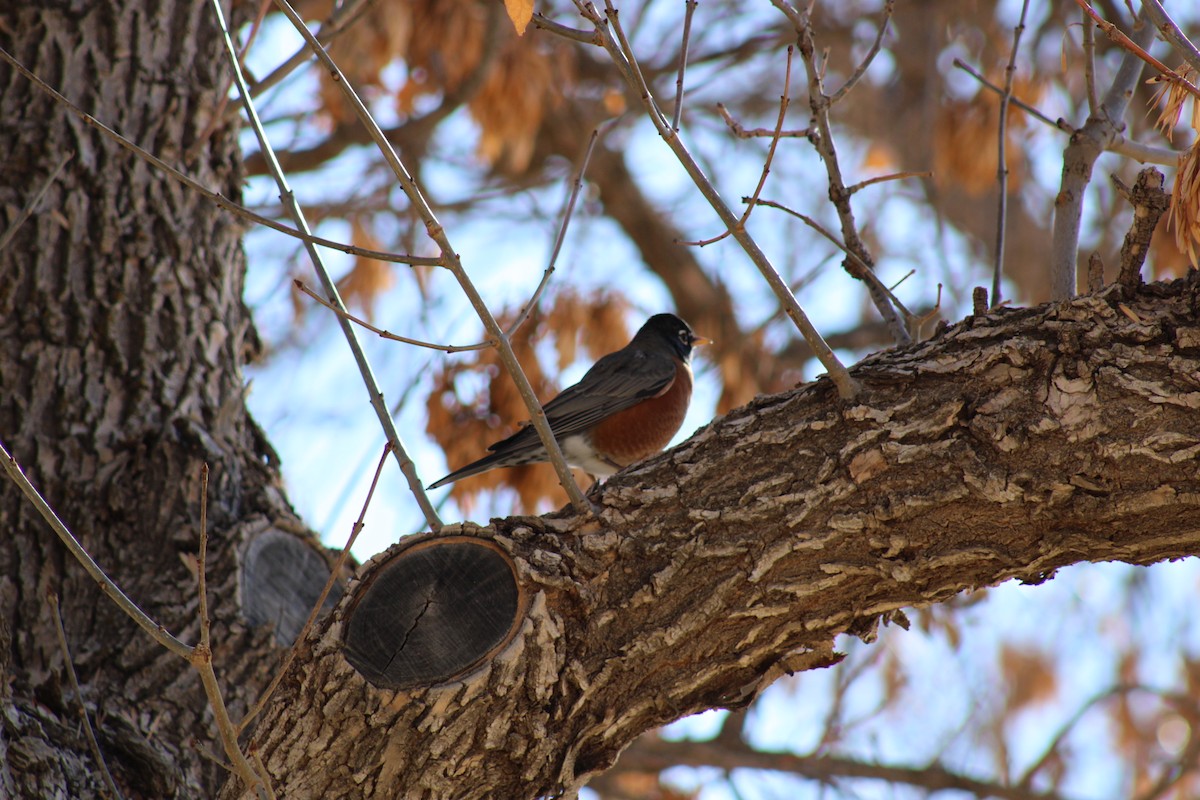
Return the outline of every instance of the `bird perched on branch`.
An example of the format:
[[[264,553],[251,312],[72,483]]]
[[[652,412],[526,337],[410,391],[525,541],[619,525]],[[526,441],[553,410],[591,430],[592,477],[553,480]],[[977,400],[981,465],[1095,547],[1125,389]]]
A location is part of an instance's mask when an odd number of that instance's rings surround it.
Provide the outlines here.
[[[622,468],[662,450],[680,428],[690,402],[693,380],[690,359],[693,347],[710,343],[708,339],[696,335],[685,321],[670,313],[651,316],[626,347],[600,358],[575,385],[569,387],[543,406],[548,423],[568,463],[596,477],[607,477]],[[493,469],[549,461],[548,454],[533,426],[528,424],[509,437],[490,446],[491,454],[455,471],[428,486],[432,489]]]

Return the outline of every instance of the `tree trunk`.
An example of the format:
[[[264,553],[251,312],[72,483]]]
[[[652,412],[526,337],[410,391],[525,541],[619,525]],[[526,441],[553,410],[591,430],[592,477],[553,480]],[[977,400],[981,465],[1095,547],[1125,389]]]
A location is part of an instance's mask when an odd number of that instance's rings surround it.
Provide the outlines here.
[[[217,666],[234,712],[261,687],[264,660],[274,646],[237,620],[238,547],[254,532],[288,517],[266,444],[244,410],[240,365],[258,343],[241,296],[245,265],[235,219],[155,170],[62,109],[7,64],[0,62],[0,225],[5,230],[67,153],[75,155],[0,257],[0,438],[95,559],[144,610],[185,641],[197,640],[195,559],[199,521],[198,472],[205,461],[213,468],[208,503],[211,596]],[[104,757],[125,797],[210,797],[226,775],[204,752],[220,753],[198,679],[187,663],[164,652],[107,601],[10,481],[0,483],[0,797],[98,797],[99,771],[85,743],[45,595],[59,594],[66,634]],[[81,4],[7,2],[0,10],[0,44],[85,111],[217,190],[236,198],[242,178],[235,126],[221,124],[203,139],[228,75],[209,5],[192,0]]]
[[[370,686],[345,660],[341,641],[366,612],[385,627],[392,609],[364,598],[366,588],[414,547],[406,541],[368,563],[323,632],[315,634],[255,737],[279,792],[287,797],[528,798],[574,791],[645,730],[706,709],[743,706],[782,674],[834,663],[837,634],[872,637],[880,620],[904,622],[900,608],[924,606],[1014,578],[1036,584],[1076,561],[1118,560],[1139,564],[1200,554],[1200,274],[1131,292],[1121,287],[1066,303],[970,318],[925,342],[869,358],[852,370],[865,389],[852,404],[843,404],[827,380],[757,400],[714,422],[678,448],[610,479],[597,499],[600,516],[560,514],[446,528],[438,538],[472,536],[493,542],[510,555],[526,600],[514,639],[470,674],[440,685],[397,691]],[[447,573],[445,595],[433,590],[420,601],[430,614],[468,595]],[[422,632],[420,619],[406,626],[393,663]],[[394,609],[413,603],[400,591]],[[453,637],[456,631],[434,630],[428,636]]]

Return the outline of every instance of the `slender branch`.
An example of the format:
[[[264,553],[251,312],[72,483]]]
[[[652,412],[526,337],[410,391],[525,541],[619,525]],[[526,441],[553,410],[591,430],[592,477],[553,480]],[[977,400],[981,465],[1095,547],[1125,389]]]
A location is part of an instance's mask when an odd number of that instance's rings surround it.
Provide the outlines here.
[[[496,341],[502,363],[518,389],[562,486],[575,507],[582,510],[591,508],[568,467],[539,402],[513,351],[511,343],[466,272],[446,233],[419,187],[341,71],[313,36],[292,6],[285,0],[275,0],[276,4],[310,46],[330,73],[390,167],[415,210],[424,223],[427,235],[440,247],[442,264],[452,272],[485,328],[489,337]],[[437,516],[416,476],[415,468],[399,446],[393,429],[388,430],[389,439],[397,444],[397,457],[407,464],[405,475],[428,520],[436,520]],[[343,320],[343,324],[348,331],[349,323]]]
[[[736,229],[737,217],[721,197],[676,133],[666,123],[653,96],[647,90],[641,96],[643,106],[659,134],[674,154],[700,192],[726,226],[734,228],[733,238],[739,243],[828,373],[842,398],[853,398],[857,392],[857,385],[815,328],[778,272],[754,239],[744,230]],[[576,5],[582,15],[592,23],[606,50],[628,83],[636,86],[640,71],[635,72],[636,60],[624,51],[592,4],[583,0],[576,0]]]
[[[875,177],[862,181],[847,188],[847,193],[852,195],[870,186],[885,182],[916,177],[926,178],[932,176],[934,172],[926,170],[927,171],[903,171]]]
[[[836,104],[848,94],[857,84],[865,74],[881,48],[882,43],[888,29],[894,10],[895,0],[886,0],[883,12],[883,20],[879,27],[877,35],[870,49],[856,69],[848,79],[845,84],[831,95],[829,99],[830,105]]]
[[[728,770],[749,769],[788,773],[822,782],[848,778],[885,781],[894,785],[908,785],[931,791],[955,790],[968,793],[980,798],[998,798],[1002,800],[1061,800],[1062,795],[989,782],[951,771],[938,764],[913,767],[872,764],[833,755],[797,755],[792,753],[759,751],[746,746],[689,741],[679,742],[642,738],[622,754],[615,769],[659,771],[675,766],[710,766]]]
[[[238,733],[244,732],[249,724],[265,707],[268,701],[287,673],[312,629],[332,590],[344,570],[353,546],[364,526],[365,515],[372,499],[383,469],[392,446],[392,442],[386,442],[359,515],[352,527],[348,539],[332,565],[331,572],[304,625],[295,639],[283,663],[276,672],[269,684],[240,723]],[[256,748],[252,748],[252,752],[256,752]]]
[[[116,785],[104,758],[90,720],[69,647],[62,619],[58,596],[54,591],[47,591],[46,596],[54,622],[56,635],[64,661],[71,687],[77,701],[80,716],[91,753],[98,766],[107,794],[114,800],[121,800],[122,796]]]
[[[541,13],[534,13],[532,20],[534,26],[564,38],[590,45],[603,46],[602,39],[597,32],[578,30],[551,20]]]
[[[1099,106],[1095,77],[1095,31],[1094,24],[1085,11],[1081,10],[1082,26],[1083,30],[1082,47],[1084,58],[1084,72],[1089,115],[1093,115],[1098,112]]]
[[[412,493],[432,531],[440,530],[442,523],[426,494],[413,462],[404,447],[369,363],[349,320],[339,317],[338,321],[366,387],[370,402],[389,441],[393,442],[398,463]],[[247,117],[260,145],[260,149],[279,188],[281,201],[299,230],[310,233],[308,223],[279,165],[247,87],[236,54],[236,50],[224,19],[218,0],[213,0],[214,11],[219,23],[235,80]],[[345,306],[319,252],[311,243],[306,242],[305,247],[325,291],[343,311]],[[302,23],[300,27],[311,36]]]
[[[376,334],[382,338],[425,348],[451,353],[484,349],[496,346],[494,342],[488,341],[466,345],[443,345],[405,337],[377,327],[332,302],[321,297],[301,280],[293,278],[293,285],[297,290],[310,297],[342,319],[352,322]]]
[[[66,165],[75,155],[74,151],[69,151],[60,161],[47,177],[40,185],[10,225],[0,237],[0,252],[5,249],[16,232],[24,223],[37,207],[49,189]]]
[[[192,648],[171,634],[160,624],[151,618],[126,596],[123,592],[94,561],[37,490],[28,480],[14,458],[0,441],[0,465],[54,531],[64,546],[96,582],[102,591],[125,613],[157,642],[170,652],[184,659],[189,659]]]
[[[537,305],[556,268],[556,264],[576,203],[578,195],[582,188],[583,180],[596,144],[600,135],[600,128],[595,128],[592,132],[580,166],[577,172],[572,188],[561,215],[561,221],[547,266],[533,294],[507,332],[510,339],[516,333]]]
[[[1028,10],[1029,0],[1023,0],[1019,21],[1013,30],[1013,40],[1008,63],[1005,69],[1005,85],[1000,98],[997,149],[997,175],[999,194],[998,201],[995,252],[992,287],[992,302],[997,305],[1002,302],[1001,285],[1005,256],[1005,238],[1007,217],[1008,183],[1009,170],[1007,166],[1006,143],[1008,107],[1011,100],[1016,69],[1016,60],[1021,37],[1025,29],[1025,22]]]
[[[209,467],[207,463],[202,463],[200,474],[200,505],[199,542],[197,564],[198,598],[198,610],[200,626],[200,646],[210,650],[211,623],[208,610],[206,576],[207,546],[208,539],[207,530],[207,505],[209,478]]]
[[[679,61],[674,112],[671,126],[674,131],[679,131],[680,122],[683,105],[684,81],[687,64],[692,21],[695,10],[698,4],[698,0],[685,0],[685,15]]]

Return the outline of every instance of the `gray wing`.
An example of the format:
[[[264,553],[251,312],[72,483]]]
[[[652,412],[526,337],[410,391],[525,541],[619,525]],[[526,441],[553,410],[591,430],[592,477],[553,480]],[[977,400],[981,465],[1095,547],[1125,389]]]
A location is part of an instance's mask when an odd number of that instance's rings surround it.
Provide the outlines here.
[[[587,429],[609,416],[665,391],[675,378],[676,364],[670,355],[650,351],[625,349],[605,356],[596,362],[578,383],[566,389],[543,407],[550,425],[558,440]],[[488,448],[493,451],[503,449],[507,451],[527,445],[541,446],[533,426],[528,426]]]

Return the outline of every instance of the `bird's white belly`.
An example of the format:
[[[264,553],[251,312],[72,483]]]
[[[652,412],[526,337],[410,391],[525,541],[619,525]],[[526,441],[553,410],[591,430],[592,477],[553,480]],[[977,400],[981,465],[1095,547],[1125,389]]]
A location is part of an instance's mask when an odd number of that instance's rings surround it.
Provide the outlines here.
[[[597,478],[607,477],[618,471],[619,467],[596,456],[594,449],[584,436],[580,434],[575,434],[563,438],[559,443],[568,464],[578,468]]]

